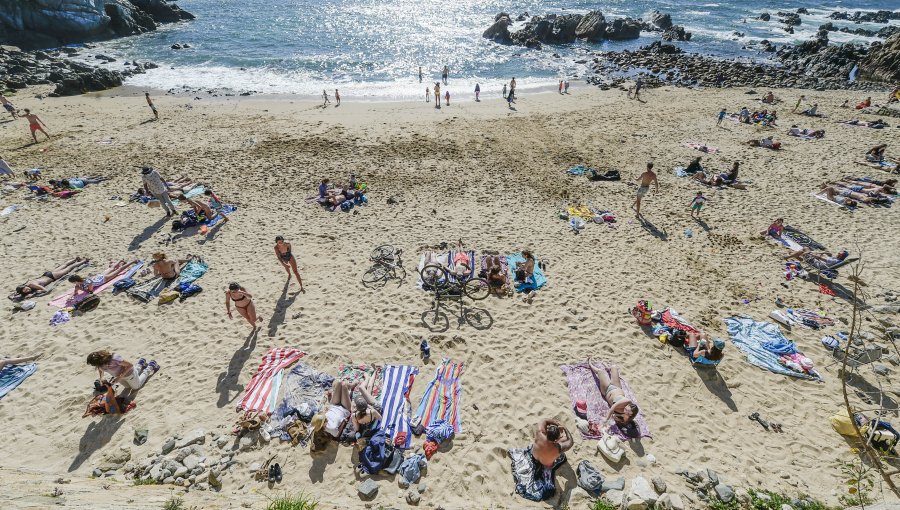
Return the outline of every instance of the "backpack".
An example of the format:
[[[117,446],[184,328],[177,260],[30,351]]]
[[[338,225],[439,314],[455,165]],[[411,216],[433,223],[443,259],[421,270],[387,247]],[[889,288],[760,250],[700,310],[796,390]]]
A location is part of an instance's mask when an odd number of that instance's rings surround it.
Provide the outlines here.
[[[639,300],[637,306],[631,309],[631,312],[640,326],[647,326],[651,324],[652,310],[650,303],[644,300]]]
[[[353,208],[353,202],[349,200],[344,200],[340,205],[341,210],[346,212]]]
[[[668,343],[674,347],[679,348],[683,348],[685,344],[687,335],[685,331],[677,329],[676,328],[668,338]]]
[[[100,298],[95,294],[91,294],[83,300],[74,305],[74,309],[79,312],[87,312],[91,311],[95,309],[99,306],[100,302]]]

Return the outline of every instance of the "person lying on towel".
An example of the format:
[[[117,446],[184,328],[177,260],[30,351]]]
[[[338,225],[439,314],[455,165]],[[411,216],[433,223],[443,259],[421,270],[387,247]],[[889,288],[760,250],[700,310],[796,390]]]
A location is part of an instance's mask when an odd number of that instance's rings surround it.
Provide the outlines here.
[[[588,362],[590,368],[599,384],[600,393],[607,402],[610,409],[605,421],[607,424],[611,420],[621,428],[632,425],[639,411],[638,406],[627,397],[622,387],[619,370],[617,366],[611,366],[608,373],[604,367],[595,366],[589,357]]]
[[[813,252],[808,248],[804,248],[785,257],[785,260],[796,260],[803,261],[820,270],[827,270],[845,260],[849,255],[848,251],[844,250],[835,255],[827,252]]]
[[[567,451],[573,446],[574,442],[571,434],[559,421],[551,419],[544,419],[537,425],[534,436],[534,445],[532,448],[532,456],[546,468],[553,468],[561,458],[564,460],[563,453]]]
[[[759,140],[751,140],[747,142],[749,146],[756,147],[761,147],[776,150],[780,149],[782,143],[773,141],[772,137],[768,136]]]
[[[864,192],[874,192],[888,194],[897,194],[896,188],[897,179],[888,179],[883,181],[866,177],[862,178],[850,176],[844,176],[840,182],[842,185],[852,187],[853,191]]]

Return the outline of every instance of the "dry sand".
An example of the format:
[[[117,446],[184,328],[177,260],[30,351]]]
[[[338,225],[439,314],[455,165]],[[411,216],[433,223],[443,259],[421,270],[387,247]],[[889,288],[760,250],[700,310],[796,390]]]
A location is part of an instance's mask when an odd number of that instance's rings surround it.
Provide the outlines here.
[[[737,312],[763,320],[777,295],[791,305],[822,310],[836,318],[849,318],[849,305],[800,280],[783,288],[781,250],[752,237],[779,215],[833,250],[862,251],[869,293],[898,288],[896,210],[872,207],[849,213],[808,196],[822,181],[850,174],[887,176],[855,164],[870,146],[887,142],[897,157],[900,130],[852,128],[831,121],[863,117],[838,107],[851,93],[779,90],[781,152],[747,147],[742,142],[762,136],[758,128],[726,122],[725,130],[713,127],[719,108],[761,107],[740,90],[652,89],[641,103],[627,100],[623,91],[576,87],[570,95],[523,95],[512,112],[501,99],[459,103],[438,111],[426,103],[356,103],[348,96],[338,109],[300,100],[155,98],[163,119],[152,123],[142,97],[128,94],[38,100],[25,93],[13,101],[41,115],[54,137],[32,146],[24,121],[0,123],[1,154],[17,169],[42,167],[45,179],[98,173],[112,178],[69,200],[24,200],[24,190],[3,196],[0,209],[14,203],[26,206],[1,222],[5,291],[77,254],[98,261],[144,258],[161,249],[171,256],[199,254],[211,265],[199,296],[170,306],[141,305],[124,296],[103,295],[100,308],[57,329],[47,324],[53,313],[44,296],[29,313],[8,314],[0,327],[0,352],[10,355],[46,352],[38,372],[1,401],[3,508],[45,508],[61,500],[70,508],[157,508],[173,492],[169,486],[137,487],[118,479],[86,480],[105,450],[131,445],[134,428],[149,428],[150,441],[131,450],[136,458],[158,450],[166,438],[198,428],[225,434],[234,421],[234,406],[264,353],[272,346],[292,345],[309,353],[304,361],[327,372],[344,362],[419,364],[419,338],[429,338],[434,357],[466,361],[462,411],[464,433],[430,462],[422,504],[450,509],[546,507],[515,496],[506,449],[528,445],[535,422],[553,416],[575,428],[561,365],[592,356],[619,364],[637,394],[654,437],[629,450],[625,464],[611,468],[596,452],[596,442],[576,440],[569,466],[588,458],[608,476],[662,475],[673,491],[690,492],[674,470],[712,467],[732,486],[807,493],[835,503],[842,480],[836,464],[853,458],[847,443],[829,427],[828,418],[841,407],[840,382],[816,331],[797,329],[789,335],[823,370],[825,383],[794,380],[752,367],[731,343],[716,377],[696,372],[683,356],[644,335],[626,311],[638,298],[673,307],[717,336],[727,337],[721,319]],[[372,247],[387,242],[404,249],[411,276],[417,254],[429,246],[461,238],[475,249],[508,252],[530,246],[548,265],[549,284],[529,306],[518,298],[481,301],[494,323],[479,331],[450,317],[451,329],[438,335],[425,330],[420,319],[431,303],[410,277],[402,286],[369,291],[359,284]],[[362,508],[353,471],[355,451],[343,446],[314,461],[306,449],[276,443],[242,455],[220,494],[192,491],[184,498],[201,508],[262,507],[266,496],[301,489],[321,499],[323,508]],[[126,197],[141,184],[135,165],[153,164],[166,178],[184,174],[209,185],[240,210],[215,235],[184,238],[172,243],[160,210],[134,204],[118,207],[110,196]],[[120,419],[80,419],[97,373],[83,362],[87,353],[99,349],[158,360],[163,368],[138,395],[137,409]],[[700,154],[680,145],[692,139],[722,148],[704,162],[722,171],[739,159],[750,190],[710,190],[673,175],[672,168]],[[305,202],[323,176],[341,180],[355,171],[371,186],[370,203],[356,214],[330,213]],[[576,237],[557,216],[565,195],[618,213],[615,229],[593,224]],[[222,290],[236,280],[254,294],[263,329],[250,339],[246,322],[226,318]],[[652,158],[660,174],[660,190],[644,200],[649,230],[633,219],[634,178]],[[308,292],[298,295],[271,251],[276,234],[292,242]],[[272,490],[249,480],[244,467],[276,453],[285,467],[284,483]],[[620,168],[623,182],[597,183],[564,175],[565,168],[579,163]],[[819,103],[830,119],[808,119],[787,113],[800,93]],[[791,123],[827,130],[824,140],[804,141],[783,135]],[[395,482],[386,481],[374,504],[406,508]],[[688,205],[699,188],[709,197],[702,226],[690,219]],[[784,434],[767,433],[746,417],[755,410],[784,425]],[[411,394],[416,405],[435,367],[423,366]],[[72,480],[60,498],[47,498],[59,476]],[[640,456],[655,455],[658,464],[641,467]],[[896,374],[880,382],[896,392]]]

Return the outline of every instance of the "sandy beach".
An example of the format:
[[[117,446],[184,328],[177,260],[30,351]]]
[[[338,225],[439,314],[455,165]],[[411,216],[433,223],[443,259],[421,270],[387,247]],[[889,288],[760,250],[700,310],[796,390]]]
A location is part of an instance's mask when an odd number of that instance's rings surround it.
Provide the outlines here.
[[[16,169],[42,168],[42,180],[94,175],[111,177],[69,199],[29,200],[25,188],[2,194],[0,207],[23,206],[1,220],[4,292],[74,256],[88,257],[96,264],[80,274],[94,274],[111,260],[147,260],[159,250],[176,259],[198,254],[210,266],[199,295],[167,305],[145,304],[105,292],[97,309],[54,328],[50,299],[73,285],[65,282],[28,312],[9,313],[0,324],[0,353],[11,356],[46,353],[36,372],[0,402],[3,508],[157,508],[180,489],[168,485],[136,486],[122,475],[88,479],[105,454],[128,446],[133,460],[158,452],[166,439],[200,429],[218,436],[230,433],[244,388],[269,348],[288,346],[305,351],[304,363],[331,375],[344,363],[417,365],[420,369],[410,396],[415,410],[442,357],[466,363],[461,401],[462,432],[429,462],[420,507],[452,509],[565,508],[580,460],[590,460],[607,478],[662,477],[690,508],[702,507],[678,470],[712,468],[731,486],[811,495],[835,506],[845,483],[838,465],[854,459],[847,441],[831,429],[829,418],[843,407],[840,378],[821,337],[844,329],[852,310],[846,300],[821,293],[817,284],[784,278],[784,250],[758,236],[778,216],[833,251],[847,250],[864,264],[862,279],[871,304],[885,304],[881,293],[900,290],[896,208],[861,207],[851,212],[811,196],[823,182],[851,175],[888,179],[887,173],[858,164],[871,147],[886,142],[889,156],[900,157],[898,118],[884,118],[892,127],[880,130],[842,125],[835,121],[877,118],[838,106],[863,100],[848,91],[777,90],[778,129],[727,122],[715,127],[717,111],[764,108],[746,89],[692,90],[665,87],[646,91],[642,102],[628,100],[624,91],[580,86],[567,95],[522,93],[511,111],[497,90],[436,110],[431,103],[370,103],[346,97],[338,108],[307,99],[153,97],[162,118],[155,123],[142,97],[129,91],[39,100],[32,89],[9,99],[41,116],[53,137],[32,146],[27,123],[0,117],[0,155]],[[626,445],[626,461],[612,467],[597,452],[597,441],[576,438],[567,466],[557,471],[560,494],[547,503],[530,503],[516,494],[506,449],[531,445],[534,424],[544,418],[557,418],[575,432],[575,419],[561,366],[590,357],[618,365],[637,397],[653,438]],[[318,454],[278,441],[236,454],[219,492],[191,490],[181,497],[201,509],[264,508],[267,497],[300,490],[320,500],[320,508],[409,508],[393,477],[377,477],[382,489],[372,502],[358,497],[357,452],[343,444]],[[787,334],[815,363],[825,382],[789,378],[752,366],[730,340],[717,371],[696,370],[684,355],[642,332],[627,310],[643,298],[659,309],[669,306],[712,336],[729,339],[722,319],[738,314],[765,321],[777,297],[789,306],[819,311],[838,323],[821,332],[796,326]],[[546,266],[547,284],[528,305],[518,296],[479,301],[490,327],[476,329],[449,310],[449,331],[433,333],[421,323],[431,295],[415,287],[415,266],[421,253],[461,239],[478,253],[508,254],[530,248]],[[174,236],[160,209],[126,201],[139,187],[141,165],[153,165],[166,179],[186,175],[238,207],[229,222],[206,235]],[[138,394],[135,409],[121,417],[81,418],[98,373],[84,362],[87,353],[105,348],[131,359],[156,359],[162,368]],[[352,171],[369,185],[368,205],[332,213],[308,201],[323,177],[343,182]],[[407,281],[370,290],[359,283],[373,247],[387,243],[403,249]],[[697,156],[720,173],[739,160],[747,190],[707,188],[672,171]],[[262,329],[255,335],[238,315],[228,321],[223,296],[229,282],[238,282],[253,294]],[[590,224],[577,236],[559,216],[562,205],[590,204],[616,214],[615,224]],[[634,219],[635,180],[649,160],[654,162],[661,186],[643,201],[644,223]],[[307,292],[288,279],[272,251],[277,234],[291,242]],[[284,481],[271,488],[252,480],[247,467],[274,455],[284,468]],[[576,164],[621,170],[620,182],[594,182],[564,172]],[[877,379],[868,367],[859,374],[897,401],[899,367],[885,362],[890,374]],[[789,112],[801,93],[828,118],[808,118]],[[791,125],[827,131],[821,140],[802,140],[784,134]],[[784,145],[779,151],[750,147],[745,142],[771,134]],[[690,217],[689,203],[699,190],[709,199],[698,222]],[[784,426],[781,435],[765,430],[747,417],[755,412]],[[718,154],[702,154],[682,142],[700,142],[720,148]],[[431,343],[432,359],[423,365],[418,348],[423,337]],[[146,444],[133,445],[134,430],[149,429]],[[835,284],[853,288],[844,269]],[[862,330],[876,333],[874,318]]]

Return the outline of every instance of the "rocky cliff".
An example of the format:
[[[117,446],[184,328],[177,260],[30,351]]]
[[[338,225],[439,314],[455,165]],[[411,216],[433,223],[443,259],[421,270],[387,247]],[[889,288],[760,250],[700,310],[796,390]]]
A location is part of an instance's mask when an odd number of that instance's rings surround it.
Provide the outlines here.
[[[900,83],[900,34],[895,34],[880,44],[875,42],[871,48],[868,55],[861,63],[859,67],[859,76],[861,79],[872,80],[894,83]]]
[[[193,15],[181,9],[176,4],[159,0],[0,0],[0,43],[14,44],[23,48],[43,48],[59,46],[65,44],[137,34],[155,30],[158,24],[193,19]]]

